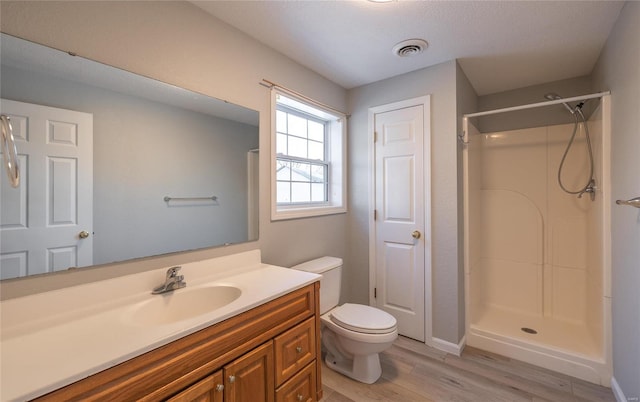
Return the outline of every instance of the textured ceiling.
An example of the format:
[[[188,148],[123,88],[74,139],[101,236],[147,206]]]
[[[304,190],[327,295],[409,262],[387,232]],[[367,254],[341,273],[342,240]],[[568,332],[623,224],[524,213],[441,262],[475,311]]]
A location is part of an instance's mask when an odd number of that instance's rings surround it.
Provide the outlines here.
[[[590,74],[624,3],[612,1],[395,1],[388,3],[375,3],[364,0],[344,1],[193,1],[197,6],[310,69],[346,88],[352,88],[454,59],[458,60],[479,95],[483,95],[563,79]],[[422,38],[429,42],[428,50],[418,55],[402,58],[394,55],[391,50],[396,43],[410,38]]]

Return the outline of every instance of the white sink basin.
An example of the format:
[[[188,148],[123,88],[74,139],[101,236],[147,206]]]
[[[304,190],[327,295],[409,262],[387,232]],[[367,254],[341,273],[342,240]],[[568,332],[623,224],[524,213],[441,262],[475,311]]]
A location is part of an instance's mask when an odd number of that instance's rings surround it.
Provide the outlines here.
[[[138,325],[157,325],[168,324],[192,318],[210,312],[229,304],[238,298],[242,293],[240,289],[232,286],[209,286],[191,289],[185,288],[158,295],[153,295],[151,299],[139,303],[133,306],[127,312],[127,322]]]

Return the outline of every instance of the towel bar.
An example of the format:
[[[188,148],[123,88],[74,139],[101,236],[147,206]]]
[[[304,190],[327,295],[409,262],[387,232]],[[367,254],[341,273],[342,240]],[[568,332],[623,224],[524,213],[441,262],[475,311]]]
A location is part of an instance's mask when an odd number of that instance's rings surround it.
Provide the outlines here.
[[[217,196],[204,197],[172,197],[166,196],[162,199],[166,202],[173,201],[173,200],[180,201],[207,201],[205,200],[215,201],[217,200]]]

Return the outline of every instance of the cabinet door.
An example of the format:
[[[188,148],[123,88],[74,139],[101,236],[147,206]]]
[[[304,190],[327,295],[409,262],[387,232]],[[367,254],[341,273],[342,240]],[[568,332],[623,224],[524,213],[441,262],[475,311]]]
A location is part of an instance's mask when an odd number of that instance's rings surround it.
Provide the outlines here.
[[[224,390],[225,398],[225,402],[256,402],[260,401],[269,402],[273,402],[275,385],[274,380],[274,366],[273,347],[272,342],[267,342],[231,363],[224,368],[225,378],[225,386]]]
[[[223,392],[224,388],[223,381],[223,375],[222,370],[220,370],[193,385],[166,401],[169,402],[223,402]]]

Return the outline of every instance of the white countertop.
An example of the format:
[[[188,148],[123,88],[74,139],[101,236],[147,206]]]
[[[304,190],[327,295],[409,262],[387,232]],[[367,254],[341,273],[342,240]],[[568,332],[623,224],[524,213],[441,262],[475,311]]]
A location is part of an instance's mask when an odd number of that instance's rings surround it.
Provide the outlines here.
[[[260,263],[260,252],[255,250],[245,253],[183,265],[181,272],[188,286],[175,292],[213,285],[235,286],[243,292],[236,300],[218,309],[189,319],[162,325],[142,325],[128,319],[132,307],[152,297],[163,297],[149,294],[152,287],[163,283],[166,268],[143,273],[0,302],[2,322],[0,344],[0,401],[32,399],[96,373],[243,312],[319,280],[319,275]]]

